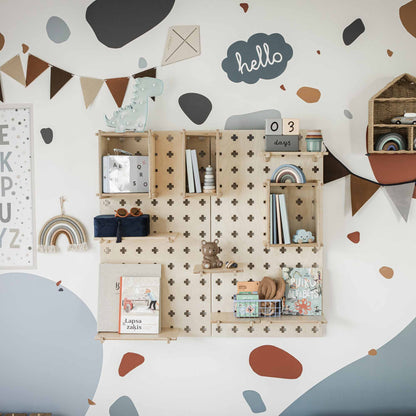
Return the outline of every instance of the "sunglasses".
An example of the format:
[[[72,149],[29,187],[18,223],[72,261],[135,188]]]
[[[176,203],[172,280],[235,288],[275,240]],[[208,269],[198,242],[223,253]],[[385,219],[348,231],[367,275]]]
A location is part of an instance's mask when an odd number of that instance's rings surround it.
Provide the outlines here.
[[[141,208],[133,207],[130,210],[130,212],[127,210],[123,208],[119,208],[116,210],[115,211],[115,216],[118,217],[126,217],[130,216],[137,217],[143,215],[142,211],[139,209]]]

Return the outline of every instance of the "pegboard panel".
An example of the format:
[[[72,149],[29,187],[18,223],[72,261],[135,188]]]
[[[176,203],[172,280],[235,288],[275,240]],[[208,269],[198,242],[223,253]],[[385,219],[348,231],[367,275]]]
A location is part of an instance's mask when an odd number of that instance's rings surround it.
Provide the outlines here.
[[[277,322],[268,323],[264,321],[252,324],[242,320],[217,323],[218,315],[232,313],[232,295],[236,292],[236,280],[261,280],[263,276],[278,277],[281,266],[322,266],[322,249],[310,248],[266,247],[266,202],[267,190],[263,185],[271,176],[274,169],[284,163],[292,163],[302,168],[308,180],[323,180],[323,158],[284,156],[272,156],[267,163],[264,157],[264,131],[223,131],[215,146],[218,158],[218,181],[222,197],[201,195],[184,198],[183,193],[186,177],[183,173],[183,133],[179,131],[155,131],[155,165],[157,198],[151,199],[144,195],[139,198],[131,196],[113,197],[100,200],[100,210],[102,214],[110,214],[120,207],[128,209],[136,205],[151,217],[151,234],[164,233],[179,233],[173,242],[157,240],[125,240],[121,243],[105,242],[101,245],[101,263],[161,263],[163,268],[161,294],[162,327],[180,328],[180,336],[314,336],[323,334],[319,323],[303,322],[300,331],[295,330],[298,325],[293,322],[286,323],[284,332],[279,330]],[[245,272],[237,273],[193,275],[193,267],[203,259],[200,251],[201,239],[211,240],[219,238],[221,261],[232,260],[245,265]]]

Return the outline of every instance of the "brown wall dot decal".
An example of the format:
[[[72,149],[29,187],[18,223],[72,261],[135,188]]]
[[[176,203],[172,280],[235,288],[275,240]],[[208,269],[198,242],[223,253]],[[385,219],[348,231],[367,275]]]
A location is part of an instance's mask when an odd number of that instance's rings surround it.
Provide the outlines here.
[[[316,51],[319,56],[321,53],[321,52],[322,51],[318,50]]]
[[[247,12],[249,7],[248,3],[240,3],[241,8],[244,10],[244,14],[245,13]]]
[[[286,91],[286,89],[283,83],[281,86],[280,84],[280,88],[284,91]]]
[[[399,12],[400,19],[402,23],[405,28],[412,36],[416,37],[416,0],[413,0],[400,7]]]
[[[142,364],[145,360],[143,356],[139,354],[129,352],[129,353],[124,354],[120,363],[119,369],[118,371],[120,376],[123,377],[134,369]]]
[[[372,349],[368,351],[368,355],[372,356],[376,356],[377,355],[377,351],[376,349]]]
[[[313,103],[318,102],[321,96],[321,92],[317,89],[310,87],[302,87],[297,91],[297,95],[303,100],[308,103]]]
[[[5,39],[3,34],[0,33],[0,50],[3,49],[5,43]]]
[[[392,268],[385,266],[384,266],[379,269],[380,274],[387,279],[391,279],[393,276],[394,272]]]
[[[290,379],[296,379],[302,374],[303,368],[301,363],[297,359],[287,352],[271,345],[263,345],[253,350],[250,354],[249,359],[249,363],[253,371],[260,376]]]
[[[97,404],[93,401],[89,399],[88,398],[88,403],[91,405],[95,405]]]
[[[390,58],[393,54],[393,51],[392,51],[389,49],[387,49],[387,54]]]
[[[29,50],[29,46],[23,43],[21,46],[22,46],[22,50],[24,54],[25,53]]]
[[[348,234],[347,237],[350,241],[356,244],[359,243],[360,239],[360,232],[356,231]]]
[[[59,286],[62,282],[60,279],[57,283],[56,281],[56,286]]]

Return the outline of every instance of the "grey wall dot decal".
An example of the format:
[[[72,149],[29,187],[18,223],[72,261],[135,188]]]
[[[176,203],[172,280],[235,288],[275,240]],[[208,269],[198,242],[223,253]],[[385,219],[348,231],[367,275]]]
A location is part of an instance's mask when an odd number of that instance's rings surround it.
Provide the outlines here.
[[[182,110],[191,121],[196,124],[200,125],[205,122],[210,113],[212,109],[212,103],[208,98],[203,95],[196,93],[186,93],[179,97],[178,101],[180,106]]]
[[[146,68],[148,64],[147,63],[146,59],[144,57],[140,57],[138,63],[139,68]]]
[[[351,44],[365,31],[365,27],[363,21],[359,18],[358,18],[345,28],[343,32],[343,40],[345,44],[347,46]]]
[[[153,28],[161,22],[170,12],[174,4],[175,0],[143,0],[139,1],[135,0],[123,0],[122,4],[113,0],[96,0],[88,6],[86,13],[86,19],[96,35],[98,40],[106,46],[112,48],[119,48],[139,37]]]
[[[110,416],[139,416],[135,406],[132,401],[128,396],[123,396],[118,399],[110,406],[109,411]]]
[[[69,28],[65,21],[59,17],[55,16],[49,17],[46,27],[47,35],[53,42],[57,43],[61,43],[66,41],[69,37],[71,33]]]
[[[353,117],[352,113],[348,110],[346,108],[344,111],[345,118],[346,116],[348,119],[352,119]]]
[[[261,413],[266,411],[266,407],[259,393],[255,391],[251,390],[245,390],[247,391],[243,391],[243,396],[250,408],[253,413]]]
[[[51,128],[42,128],[40,131],[42,138],[46,144],[50,144],[52,142],[53,138],[53,132]]]

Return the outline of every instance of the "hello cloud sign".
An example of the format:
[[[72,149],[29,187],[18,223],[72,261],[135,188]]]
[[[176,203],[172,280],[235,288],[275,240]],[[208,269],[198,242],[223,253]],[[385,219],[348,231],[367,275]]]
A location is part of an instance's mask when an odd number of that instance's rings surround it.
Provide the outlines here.
[[[31,106],[0,106],[0,268],[5,269],[34,267],[34,248],[32,198],[32,156],[31,133],[32,114]]]
[[[282,35],[275,33],[269,35],[262,33],[258,33],[251,36],[247,42],[243,41],[238,41],[229,46],[227,52],[227,56],[222,62],[222,68],[227,74],[229,79],[235,83],[244,82],[250,84],[256,83],[260,79],[272,79],[277,77],[285,71],[288,61],[293,57],[293,49],[285,40]]]

